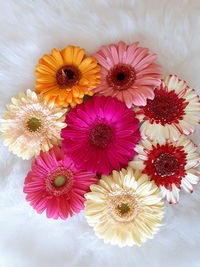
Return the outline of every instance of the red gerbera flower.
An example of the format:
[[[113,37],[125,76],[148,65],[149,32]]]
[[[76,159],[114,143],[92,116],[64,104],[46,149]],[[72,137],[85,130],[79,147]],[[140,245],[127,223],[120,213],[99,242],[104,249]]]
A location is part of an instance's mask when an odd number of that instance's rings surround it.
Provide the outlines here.
[[[197,184],[200,177],[200,173],[193,168],[197,167],[200,163],[200,155],[195,152],[197,148],[191,140],[187,139],[182,135],[178,142],[171,142],[166,140],[157,142],[155,141],[151,141],[147,139],[142,141],[136,148],[138,154],[130,164],[133,168],[137,169],[141,169],[144,173],[148,175],[150,179],[154,181],[160,187],[163,197],[166,196],[169,203],[177,203],[179,199],[179,192],[181,188],[188,192],[192,193],[193,189],[192,184]]]
[[[161,85],[154,90],[155,97],[151,100],[147,100],[147,106],[141,107],[135,109],[137,118],[140,119],[141,122],[144,121],[141,127],[141,132],[143,137],[147,137],[153,140],[160,140],[169,139],[172,141],[177,141],[181,134],[189,135],[194,132],[195,128],[192,124],[198,124],[200,121],[199,117],[200,111],[200,102],[198,96],[193,89],[189,88],[185,81],[181,80],[175,75],[170,75],[165,77]]]

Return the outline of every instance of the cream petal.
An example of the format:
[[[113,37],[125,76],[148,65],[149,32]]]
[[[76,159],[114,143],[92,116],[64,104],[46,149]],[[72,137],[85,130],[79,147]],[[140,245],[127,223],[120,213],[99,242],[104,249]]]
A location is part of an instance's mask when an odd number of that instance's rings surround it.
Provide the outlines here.
[[[129,162],[129,166],[133,167],[132,168],[137,170],[138,169],[143,170],[145,166],[144,167],[144,163],[141,159],[140,160],[138,156],[136,156],[133,161]]]

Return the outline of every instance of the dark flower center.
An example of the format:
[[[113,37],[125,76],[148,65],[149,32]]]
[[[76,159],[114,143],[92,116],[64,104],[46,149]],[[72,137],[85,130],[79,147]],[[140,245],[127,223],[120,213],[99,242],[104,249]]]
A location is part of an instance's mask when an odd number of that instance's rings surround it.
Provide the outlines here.
[[[157,97],[153,100],[152,101],[150,105],[150,110],[154,115],[156,118],[164,120],[172,118],[176,116],[178,109],[176,102],[173,101],[170,97],[164,96],[161,96]]]
[[[119,63],[109,70],[107,77],[107,81],[109,85],[110,86],[117,90],[125,90],[129,88],[134,82],[136,78],[136,76],[134,68],[132,66],[125,64],[123,64]]]
[[[118,81],[123,81],[125,78],[125,74],[121,72],[122,73],[118,73],[116,78],[117,78]]]
[[[148,99],[147,104],[144,108],[145,115],[151,120],[155,121],[164,125],[166,123],[171,124],[169,123],[175,122],[182,119],[184,114],[184,110],[188,103],[183,99],[178,97],[175,91],[166,92],[168,91],[162,89],[158,90],[157,89],[153,92],[155,92],[155,97],[153,100],[149,100]]]
[[[60,88],[70,88],[79,82],[79,81],[81,77],[81,73],[79,69],[76,66],[72,65],[65,65],[58,70],[56,74],[56,79],[57,83]]]
[[[155,168],[158,175],[165,177],[165,176],[169,176],[173,175],[178,171],[179,167],[178,161],[176,157],[172,154],[168,153],[162,153],[155,159],[154,164]]]
[[[27,127],[30,132],[36,132],[41,126],[41,120],[38,119],[34,117],[30,118],[27,122]]]
[[[110,127],[108,125],[104,124],[99,124],[95,126],[94,126],[91,131],[89,135],[89,141],[91,145],[95,146],[95,147],[100,149],[104,149],[110,144],[112,137],[112,131]]]

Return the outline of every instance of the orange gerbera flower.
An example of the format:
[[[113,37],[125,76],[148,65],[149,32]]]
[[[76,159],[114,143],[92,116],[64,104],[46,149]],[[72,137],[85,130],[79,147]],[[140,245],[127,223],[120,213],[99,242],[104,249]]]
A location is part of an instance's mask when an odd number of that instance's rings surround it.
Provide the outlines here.
[[[44,99],[49,102],[54,102],[57,107],[65,107],[69,105],[72,107],[76,106],[78,104],[82,103],[84,95],[92,96],[95,93],[91,89],[96,87],[99,83],[100,73],[100,67],[99,67],[96,59],[92,57],[85,57],[85,50],[79,47],[71,46],[67,46],[66,48],[60,51],[57,49],[53,49],[51,55],[45,55],[39,60],[39,64],[36,66],[36,70],[35,75],[37,76],[36,85],[36,92],[43,95]]]

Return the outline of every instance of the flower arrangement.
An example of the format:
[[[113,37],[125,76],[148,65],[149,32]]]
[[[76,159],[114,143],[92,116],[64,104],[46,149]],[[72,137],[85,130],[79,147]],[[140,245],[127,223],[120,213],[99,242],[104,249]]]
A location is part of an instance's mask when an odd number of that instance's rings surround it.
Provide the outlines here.
[[[51,54],[43,56],[36,66],[36,76],[35,91],[27,90],[12,98],[2,119],[0,130],[4,139],[4,144],[15,154],[25,160],[32,159],[32,167],[25,179],[23,190],[29,203],[39,214],[46,212],[47,218],[60,219],[64,220],[84,210],[87,222],[94,230],[95,234],[105,242],[122,247],[136,245],[140,245],[149,238],[153,238],[162,225],[165,198],[171,204],[178,204],[182,188],[189,193],[193,193],[193,188],[200,180],[200,173],[196,168],[200,163],[200,156],[196,151],[197,147],[187,136],[192,134],[195,129],[194,125],[199,124],[200,104],[199,98],[194,89],[190,88],[186,82],[173,75],[163,76],[159,66],[156,62],[157,54],[151,54],[147,48],[140,47],[138,42],[128,45],[121,41],[117,44],[102,46],[99,51],[90,56],[86,56],[85,50],[79,47],[68,46],[62,50],[53,49]]]

